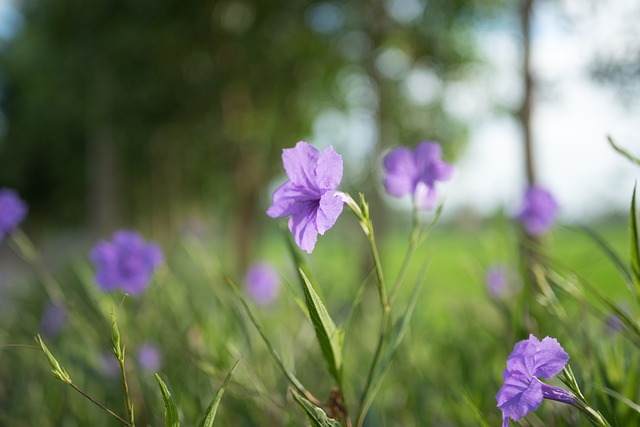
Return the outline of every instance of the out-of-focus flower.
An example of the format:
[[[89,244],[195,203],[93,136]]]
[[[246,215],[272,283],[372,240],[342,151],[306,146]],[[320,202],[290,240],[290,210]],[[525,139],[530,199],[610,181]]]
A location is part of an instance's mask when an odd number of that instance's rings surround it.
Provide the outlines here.
[[[504,300],[517,294],[520,289],[520,284],[513,275],[510,275],[509,272],[505,266],[501,264],[495,264],[488,267],[486,271],[486,275],[485,279],[488,291],[491,297],[497,300]]]
[[[521,208],[516,218],[523,226],[528,233],[534,236],[538,236],[543,234],[553,226],[559,207],[552,194],[544,188],[538,186],[534,186],[527,189],[525,193]]]
[[[248,270],[245,276],[245,284],[247,293],[260,305],[266,305],[273,301],[278,294],[280,282],[280,277],[270,264],[263,262],[253,264]]]
[[[486,282],[488,290],[491,296],[496,299],[502,299],[506,295],[508,288],[508,283],[504,266],[500,265],[493,265],[488,268],[486,274]]]
[[[149,372],[157,372],[161,365],[162,361],[162,356],[160,351],[156,345],[147,342],[140,345],[137,351],[137,359],[138,363],[143,370]]]
[[[58,335],[58,334],[67,321],[68,313],[66,309],[52,302],[48,302],[45,307],[40,322],[40,330],[45,337],[51,339]]]
[[[11,233],[23,220],[26,215],[28,209],[26,203],[20,199],[18,195],[14,190],[6,188],[0,188],[0,240],[2,240],[6,234]]]
[[[119,364],[115,356],[112,351],[105,351],[100,354],[100,365],[101,369],[108,377],[113,378],[118,377],[120,373],[120,369]]]
[[[420,209],[432,209],[438,203],[438,194],[435,186],[436,182],[449,180],[453,173],[453,166],[441,160],[442,152],[441,146],[435,142],[421,142],[412,150],[405,147],[399,147],[392,150],[385,156],[383,161],[386,172],[384,179],[385,188],[390,195],[397,197],[401,197],[408,194],[412,195],[415,205]]]
[[[289,179],[273,193],[273,204],[267,209],[267,214],[273,218],[290,216],[288,225],[298,246],[310,254],[314,249],[318,234],[322,235],[334,225],[343,208],[343,201],[339,194],[335,191],[341,181],[343,172],[343,165],[342,158],[330,146],[321,153],[317,149],[306,142],[300,140],[294,148],[283,150],[282,158],[285,171]]]
[[[507,360],[507,369],[503,371],[503,385],[496,396],[497,405],[503,414],[503,427],[508,427],[508,418],[517,421],[528,413],[537,409],[545,398],[568,404],[574,404],[575,400],[572,394],[562,389],[542,383],[538,378],[550,378],[561,372],[568,361],[569,356],[554,338],[546,337],[541,341],[531,334],[529,339],[518,342]]]
[[[92,249],[91,258],[96,267],[96,281],[101,289],[105,291],[111,291],[119,288],[128,293],[135,295],[141,294],[147,286],[154,271],[163,261],[162,251],[155,243],[146,243],[138,233],[131,231],[118,231],[113,236],[111,241],[101,241]]]

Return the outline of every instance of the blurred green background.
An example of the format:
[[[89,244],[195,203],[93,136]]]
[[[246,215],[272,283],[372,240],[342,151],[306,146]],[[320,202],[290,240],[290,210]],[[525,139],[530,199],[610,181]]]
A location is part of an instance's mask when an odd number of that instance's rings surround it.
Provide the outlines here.
[[[80,386],[120,414],[124,411],[121,388],[103,359],[110,349],[109,306],[117,307],[121,330],[130,358],[132,392],[139,425],[161,425],[163,406],[153,376],[135,363],[134,352],[142,342],[154,342],[163,354],[160,372],[171,388],[186,426],[195,423],[236,358],[243,358],[222,403],[218,425],[304,425],[304,418],[286,391],[286,383],[221,275],[228,272],[240,282],[248,264],[262,258],[277,266],[284,279],[278,300],[270,307],[254,307],[284,359],[311,391],[324,400],[332,384],[323,367],[311,326],[296,303],[300,293],[277,222],[264,215],[272,190],[283,181],[280,151],[302,139],[344,132],[327,124],[319,131],[319,118],[336,111],[363,127],[346,143],[334,143],[346,162],[342,190],[367,193],[379,237],[383,262],[390,279],[398,272],[409,236],[410,214],[382,194],[380,160],[386,149],[427,139],[441,141],[447,160],[453,163],[464,154],[473,124],[452,113],[440,88],[469,81],[489,65],[477,42],[478,34],[495,28],[522,44],[522,3],[497,0],[250,1],[15,0],[0,31],[0,186],[15,188],[30,207],[24,228],[36,243],[71,307],[64,329],[48,339],[50,348]],[[463,209],[445,216],[416,258],[398,304],[404,304],[422,263],[429,261],[429,272],[408,335],[372,409],[366,426],[409,426],[498,425],[501,417],[494,403],[506,357],[521,335],[508,302],[491,300],[485,286],[485,271],[493,264],[505,265],[518,283],[518,234],[509,209],[498,205],[489,216]],[[41,353],[12,344],[32,344],[48,300],[37,275],[11,251],[11,242],[4,240],[0,254],[0,426],[116,426],[108,416],[51,376]],[[540,314],[540,333],[557,336],[580,368],[574,368],[586,382],[628,388],[620,393],[638,401],[637,350],[627,340],[606,331],[606,311],[591,294],[589,309],[565,295],[560,297],[575,325]],[[138,299],[98,291],[87,255],[94,242],[121,228],[134,228],[162,245],[167,260],[146,293]],[[371,265],[357,222],[346,214],[320,241],[310,262],[333,318],[342,325]],[[560,226],[544,240],[549,257],[593,283],[625,307],[628,293],[615,268],[584,234]],[[365,378],[365,363],[372,355],[379,309],[373,287],[367,286],[345,343],[348,398],[354,402]],[[626,212],[613,210],[592,224],[623,255],[628,247]],[[594,76],[622,88],[637,80],[632,61],[604,60],[594,62]],[[586,425],[586,421],[565,408],[545,404],[531,425]],[[589,396],[602,403],[624,426],[637,422],[637,414],[591,389]],[[490,99],[491,111],[523,122],[521,106]],[[437,88],[422,101],[407,93],[410,74],[420,87]],[[511,159],[519,171],[524,171],[524,156]]]

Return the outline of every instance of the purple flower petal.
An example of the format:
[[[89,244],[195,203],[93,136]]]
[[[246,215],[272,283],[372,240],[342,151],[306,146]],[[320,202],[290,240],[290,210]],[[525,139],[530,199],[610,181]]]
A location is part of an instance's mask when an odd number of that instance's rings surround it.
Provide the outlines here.
[[[273,197],[273,203],[268,209],[266,214],[273,218],[290,216],[299,213],[301,206],[301,202],[307,202],[316,200],[320,197],[316,191],[311,191],[305,187],[298,186],[291,181],[287,181],[274,192]]]
[[[498,407],[503,411],[503,426],[507,417],[517,420],[534,410],[541,404],[543,398],[547,398],[564,403],[574,404],[571,394],[558,388],[547,385],[539,381],[538,376],[551,377],[560,372],[567,362],[569,357],[559,344],[556,339],[547,337],[540,341],[534,335],[530,335],[529,339],[518,342],[507,360],[507,368],[503,373],[504,384],[496,396]]]
[[[248,270],[245,276],[246,291],[259,305],[266,305],[273,301],[278,294],[280,282],[280,277],[270,264],[263,262],[253,264]]]
[[[543,396],[541,383],[528,375],[516,371],[506,373],[504,383],[496,397],[498,404],[498,408],[502,410],[503,416],[507,416],[516,421],[523,417],[528,413],[537,409],[542,402]]]
[[[334,225],[342,210],[344,202],[335,190],[338,186],[342,178],[343,169],[342,158],[330,147],[321,152],[302,140],[293,149],[284,149],[282,158],[289,180],[274,192],[272,205],[267,209],[267,214],[272,217],[290,217],[288,225],[298,246],[310,254],[314,249],[318,234],[323,234]]]
[[[412,152],[408,149],[404,147],[400,147],[390,151],[385,157],[383,161],[386,172],[384,179],[384,184],[386,189],[389,194],[396,197],[400,197],[413,192],[417,175],[416,166],[413,157]]]
[[[15,230],[25,217],[28,209],[26,204],[22,201],[14,190],[6,188],[0,188],[0,240],[2,240],[5,235]]]
[[[567,363],[569,359],[569,355],[564,350],[555,338],[545,337],[540,343],[534,355],[535,363],[535,368],[532,374],[537,377],[550,378],[561,372],[564,367]]]
[[[317,210],[316,225],[318,233],[322,235],[334,225],[342,211],[344,203],[339,195],[334,191],[327,191],[320,199],[319,206]]]
[[[317,239],[318,231],[315,223],[317,208],[312,206],[308,206],[300,212],[291,216],[288,225],[290,230],[294,236],[294,239],[297,245],[308,253],[312,253]]]
[[[428,210],[433,208],[437,205],[438,199],[438,195],[437,191],[434,187],[426,185],[422,182],[419,182],[416,187],[414,197],[416,206],[422,210]]]
[[[544,234],[553,224],[558,211],[558,205],[551,193],[542,187],[531,187],[525,193],[524,199],[520,210],[516,218],[531,235],[538,236]]]
[[[117,231],[110,242],[102,241],[95,246],[91,253],[91,259],[96,267],[96,281],[101,289],[105,291],[111,291],[119,288],[133,295],[140,295],[147,286],[154,271],[163,261],[162,252],[156,244],[145,242],[139,234],[129,231]]]
[[[161,366],[162,360],[162,356],[160,350],[154,344],[148,343],[144,343],[138,348],[137,355],[137,360],[140,366],[144,371],[151,372],[157,372]]]
[[[431,209],[437,205],[438,194],[435,187],[436,182],[450,179],[454,168],[441,160],[442,149],[439,144],[432,142],[422,142],[412,151],[404,147],[400,147],[392,150],[385,156],[384,161],[385,172],[384,181],[385,188],[390,195],[397,197],[412,193],[416,206],[420,209]]]
[[[343,164],[342,157],[334,151],[333,147],[329,147],[323,151],[318,160],[316,168],[316,177],[315,182],[318,188],[324,190],[335,190],[342,180],[343,168]]]
[[[291,182],[299,186],[317,189],[316,182],[315,169],[319,159],[320,153],[317,149],[306,142],[300,140],[293,149],[284,149],[282,154],[283,166]]]

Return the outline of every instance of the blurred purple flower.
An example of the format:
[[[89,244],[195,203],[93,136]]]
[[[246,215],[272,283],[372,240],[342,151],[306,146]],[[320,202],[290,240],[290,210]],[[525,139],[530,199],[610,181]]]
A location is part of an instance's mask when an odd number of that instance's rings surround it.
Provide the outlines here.
[[[504,383],[496,396],[497,405],[503,414],[503,427],[508,426],[508,418],[517,421],[528,413],[537,409],[545,398],[568,404],[575,403],[573,396],[565,390],[542,383],[537,377],[550,378],[561,372],[568,361],[569,356],[554,338],[546,337],[541,341],[531,334],[529,339],[518,342],[507,360],[507,369],[503,371],[503,377]]]
[[[534,236],[538,236],[544,234],[554,223],[559,207],[551,193],[542,187],[534,186],[526,190],[521,208],[516,218],[523,226],[528,233]]]
[[[51,339],[58,335],[58,334],[65,324],[68,317],[68,313],[66,309],[51,302],[48,302],[45,307],[40,322],[40,330],[45,337]]]
[[[100,365],[102,370],[107,376],[111,378],[117,378],[120,374],[120,369],[119,364],[117,360],[112,351],[105,351],[100,354]]]
[[[435,186],[436,182],[449,180],[453,173],[453,166],[441,160],[442,152],[441,146],[435,142],[421,142],[412,151],[405,147],[399,147],[392,150],[385,156],[383,161],[386,172],[384,179],[385,188],[390,195],[397,197],[401,197],[407,194],[411,194],[417,207],[421,209],[431,209],[437,204],[438,194]]]
[[[260,305],[266,305],[273,301],[277,295],[279,290],[280,280],[278,273],[274,270],[270,264],[262,262],[253,264],[248,270],[245,276],[245,284],[247,293]]]
[[[330,147],[321,152],[306,142],[300,140],[294,148],[283,150],[282,157],[284,168],[289,179],[273,193],[273,204],[267,209],[267,214],[273,218],[290,216],[288,225],[298,246],[310,254],[314,249],[318,234],[322,235],[334,225],[343,208],[343,201],[339,194],[335,191],[341,181],[343,172],[343,165],[342,158]]]
[[[156,244],[146,243],[138,233],[131,231],[118,231],[113,236],[111,242],[103,241],[98,242],[91,253],[91,258],[96,267],[96,281],[101,289],[105,291],[111,291],[119,288],[132,295],[139,295],[146,287],[154,271],[163,261],[162,252]]]
[[[486,276],[486,282],[488,290],[491,296],[496,299],[503,299],[506,295],[508,291],[508,284],[505,267],[501,265],[492,265],[487,269]]]
[[[157,372],[161,365],[162,361],[162,356],[160,351],[156,346],[152,344],[147,342],[140,345],[137,351],[137,359],[138,363],[143,370],[149,372]]]
[[[618,315],[612,313],[606,318],[605,323],[608,334],[610,335],[621,332],[624,328],[623,322]]]
[[[6,188],[0,188],[0,240],[2,240],[5,235],[13,231],[22,221],[26,215],[28,209],[26,203],[20,199],[18,195],[14,190]]]

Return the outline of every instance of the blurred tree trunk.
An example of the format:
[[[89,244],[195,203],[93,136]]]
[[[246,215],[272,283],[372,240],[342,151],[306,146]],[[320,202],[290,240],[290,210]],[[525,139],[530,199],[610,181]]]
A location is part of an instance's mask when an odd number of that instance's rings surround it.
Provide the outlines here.
[[[522,0],[520,6],[520,27],[522,39],[522,78],[524,87],[522,104],[519,113],[519,119],[523,134],[525,171],[527,187],[533,187],[537,182],[533,149],[533,142],[532,121],[534,105],[534,92],[537,85],[531,69],[531,30],[535,0]],[[535,323],[536,316],[531,312],[535,310],[535,294],[540,290],[536,277],[536,267],[539,263],[538,253],[540,241],[537,237],[530,234],[521,226],[519,232],[519,249],[524,282],[522,305],[523,314],[522,318],[521,333],[538,330]]]
[[[522,60],[522,72],[524,87],[524,94],[519,116],[520,121],[523,133],[525,153],[525,166],[527,182],[528,187],[536,184],[535,165],[533,153],[533,138],[531,125],[532,113],[534,102],[533,97],[536,84],[531,69],[531,31],[532,15],[534,4],[534,0],[523,0],[521,5],[520,16],[523,55]]]

